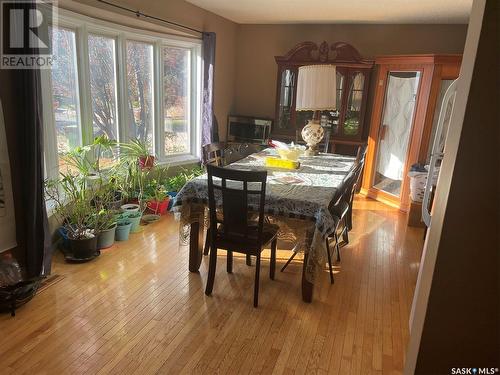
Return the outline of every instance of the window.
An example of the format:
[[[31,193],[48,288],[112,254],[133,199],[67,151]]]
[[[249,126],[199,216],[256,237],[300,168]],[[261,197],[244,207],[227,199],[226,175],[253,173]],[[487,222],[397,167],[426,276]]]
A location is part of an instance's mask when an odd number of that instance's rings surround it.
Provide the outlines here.
[[[57,155],[61,155],[73,148],[81,145],[82,139],[80,112],[80,105],[76,58],[75,32],[69,29],[59,28],[50,28],[53,49],[54,53],[57,57],[51,70],[52,92],[52,106],[55,140],[57,148]],[[59,164],[55,167],[64,172],[68,172],[69,166],[64,165],[62,159],[58,158]]]
[[[94,137],[104,135],[113,140],[118,140],[117,104],[116,89],[116,73],[115,66],[116,62],[115,47],[115,40],[112,38],[90,34],[88,38],[90,89],[92,105],[92,133]]]
[[[128,118],[129,133],[134,137],[140,140],[148,145],[151,151],[154,151],[153,142],[153,74],[153,46],[150,44],[132,41],[127,41],[126,49],[127,53],[126,63],[127,75],[128,101],[128,109],[129,113]]]
[[[67,171],[68,167],[64,165],[60,156],[75,147],[90,144],[94,138],[103,135],[113,140],[124,142],[137,138],[146,143],[159,162],[177,164],[192,162],[199,158],[201,83],[200,57],[201,41],[143,31],[85,17],[63,10],[59,10],[59,24],[50,27],[55,62],[52,69],[42,79],[42,89],[52,94],[44,101],[46,127],[45,142],[46,177],[56,177],[58,173]],[[111,152],[101,159],[104,168],[117,158]]]
[[[162,51],[163,69],[163,88],[164,98],[163,107],[164,115],[165,155],[188,153],[190,148],[190,110],[191,106],[190,87],[190,77],[191,51],[188,49],[168,47],[164,47]]]

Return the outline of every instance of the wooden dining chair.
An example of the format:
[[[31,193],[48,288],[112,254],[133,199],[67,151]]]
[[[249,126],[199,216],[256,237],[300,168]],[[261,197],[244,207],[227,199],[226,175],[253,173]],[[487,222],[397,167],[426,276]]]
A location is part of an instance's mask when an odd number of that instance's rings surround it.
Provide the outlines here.
[[[210,164],[215,165],[221,167],[225,166],[225,154],[224,156],[225,146],[226,146],[224,142],[215,142],[217,143],[212,143],[202,146],[203,158],[203,164],[206,165]],[[208,256],[209,250],[209,227],[206,232],[204,248],[203,254]]]
[[[355,166],[359,166],[357,177],[349,200],[349,209],[347,213],[347,218],[346,216],[348,231],[349,231],[353,228],[352,221],[352,214],[354,198],[355,194],[359,192],[360,190],[363,171],[364,166],[366,158],[367,146],[366,144],[359,146],[355,162]]]
[[[211,164],[216,166],[223,167],[225,166],[228,159],[235,161],[241,159],[246,156],[245,151],[252,148],[245,144],[239,145],[236,149],[230,148],[232,147],[227,148],[227,144],[223,142],[216,142],[218,143],[213,143],[203,146],[203,150],[204,160],[205,165]],[[204,249],[203,253],[205,256],[209,254],[209,227],[206,233],[205,240]],[[251,267],[252,261],[250,255],[246,255],[246,264]]]
[[[209,240],[210,250],[209,268],[205,294],[210,295],[213,289],[216,270],[218,250],[227,250],[227,272],[232,273],[233,257],[233,252],[256,256],[256,263],[254,293],[254,307],[258,307],[259,279],[260,275],[261,253],[266,244],[271,244],[270,277],[274,281],[275,275],[276,254],[278,226],[264,223],[264,211],[267,171],[247,171],[223,168],[208,164],[207,168],[208,176],[208,187],[210,222]],[[258,213],[257,220],[250,220],[250,213]],[[214,178],[221,179],[214,182]],[[259,185],[257,189],[254,185]]]
[[[337,253],[337,261],[340,261],[340,245],[338,232],[340,228],[342,229],[340,235],[344,237],[347,233],[346,216],[349,207],[348,202],[348,197],[351,191],[358,172],[358,167],[356,164],[349,172],[344,179],[343,183],[335,192],[329,206],[329,210],[334,221],[334,229],[330,236],[326,237],[326,248],[331,284],[334,284],[332,257],[329,241],[332,237],[335,240],[334,249]],[[295,251],[292,255],[281,269],[281,272],[283,272],[296,255]]]
[[[331,285],[334,283],[332,260],[332,254],[330,244],[330,239],[334,238],[334,250],[337,254],[337,261],[341,260],[340,250],[339,231],[345,244],[349,243],[348,233],[349,229],[347,220],[347,216],[349,212],[349,200],[355,188],[355,185],[359,174],[362,168],[359,164],[355,165],[347,175],[341,188],[337,190],[330,204],[329,209],[334,220],[334,230],[327,238],[325,242],[328,261]]]
[[[221,167],[225,166],[224,159],[224,151],[226,146],[224,142],[219,142],[215,143],[212,143],[202,146],[203,156],[203,160],[204,164],[212,164]]]

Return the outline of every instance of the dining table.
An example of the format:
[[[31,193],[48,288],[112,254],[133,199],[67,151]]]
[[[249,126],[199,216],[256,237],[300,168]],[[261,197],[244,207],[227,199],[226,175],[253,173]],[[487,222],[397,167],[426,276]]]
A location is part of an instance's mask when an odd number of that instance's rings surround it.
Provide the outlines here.
[[[285,169],[266,166],[266,157],[277,157],[276,149],[268,148],[225,166],[241,170],[267,170],[265,209],[266,220],[279,226],[278,239],[291,243],[292,251],[304,253],[301,281],[303,302],[312,302],[314,285],[318,271],[324,267],[326,259],[326,241],[335,229],[336,220],[330,210],[332,200],[337,190],[345,183],[346,177],[355,164],[356,157],[337,154],[320,153],[314,156],[303,156],[298,159],[300,166],[296,169]],[[187,182],[177,195],[173,207],[176,219],[180,221],[180,242],[189,246],[189,271],[198,272],[202,261],[204,242],[204,234],[208,225],[208,178],[206,173]]]

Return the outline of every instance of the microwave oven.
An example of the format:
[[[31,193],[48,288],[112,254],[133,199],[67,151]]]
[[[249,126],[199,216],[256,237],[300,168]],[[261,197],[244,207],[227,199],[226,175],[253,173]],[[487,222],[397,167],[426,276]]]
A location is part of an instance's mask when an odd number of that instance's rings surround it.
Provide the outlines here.
[[[267,144],[267,140],[269,139],[273,121],[271,119],[251,117],[249,116],[241,116],[231,115],[228,116],[227,137],[227,142],[236,142],[260,144]]]

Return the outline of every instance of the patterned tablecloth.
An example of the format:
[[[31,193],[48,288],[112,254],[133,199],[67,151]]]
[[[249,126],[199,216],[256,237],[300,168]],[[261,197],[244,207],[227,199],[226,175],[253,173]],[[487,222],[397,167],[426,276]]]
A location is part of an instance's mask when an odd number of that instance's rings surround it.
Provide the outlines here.
[[[277,153],[272,149],[267,149],[229,165],[228,168],[268,171],[265,210],[268,220],[280,226],[279,240],[291,241],[295,244],[294,251],[305,251],[309,253],[306,275],[309,281],[314,282],[316,266],[324,264],[326,254],[325,247],[325,237],[333,232],[335,223],[328,207],[336,191],[340,187],[355,161],[355,157],[332,154],[321,154],[317,156],[300,158],[300,168],[294,171],[265,167],[265,157]],[[181,222],[181,239],[186,243],[189,235],[189,225],[195,221],[207,224],[207,206],[208,198],[207,175],[205,174],[188,182],[177,195],[174,205],[176,216]]]

